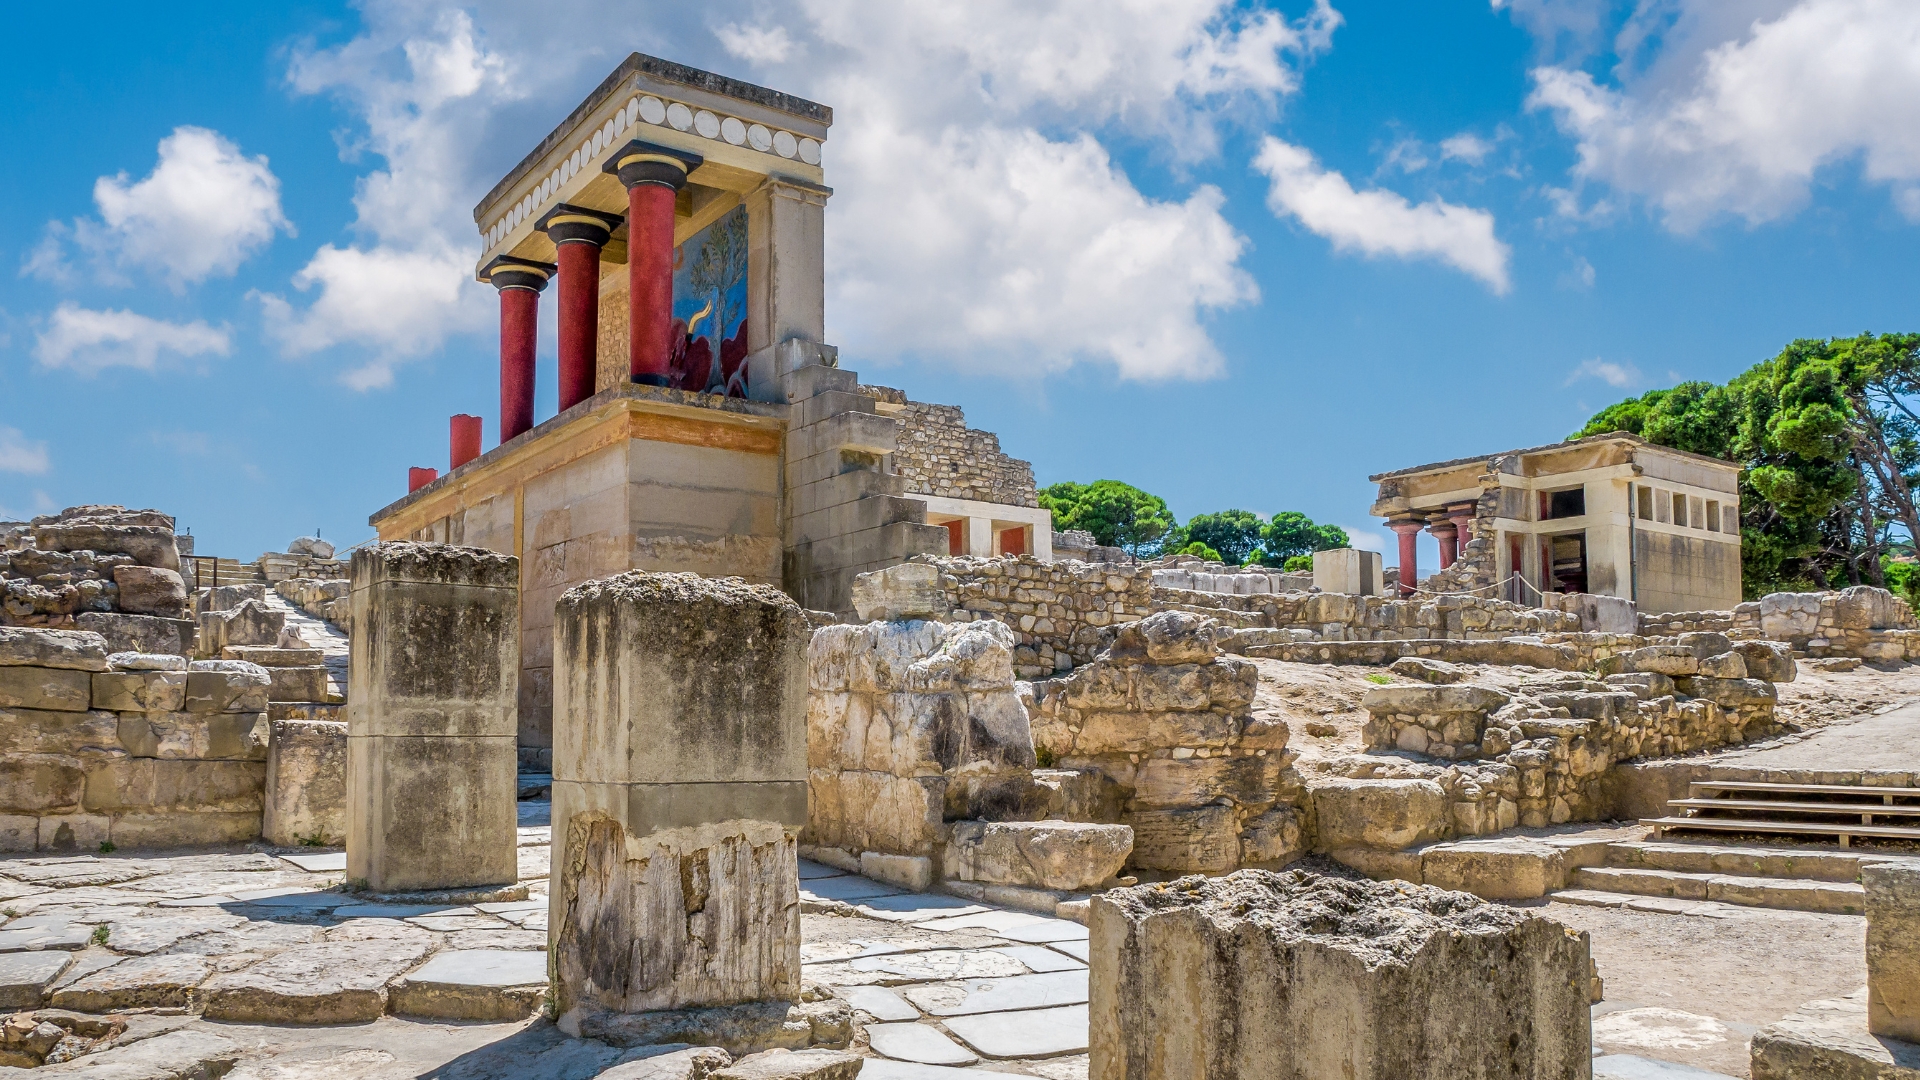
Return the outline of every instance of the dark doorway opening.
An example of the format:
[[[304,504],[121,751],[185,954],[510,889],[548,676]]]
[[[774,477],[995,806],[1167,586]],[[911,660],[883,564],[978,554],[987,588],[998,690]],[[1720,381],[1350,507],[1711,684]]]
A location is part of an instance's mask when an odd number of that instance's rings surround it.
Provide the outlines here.
[[[1583,531],[1549,537],[1547,545],[1550,551],[1550,577],[1554,591],[1565,593],[1584,593],[1588,591],[1588,579],[1586,553],[1586,539]]]

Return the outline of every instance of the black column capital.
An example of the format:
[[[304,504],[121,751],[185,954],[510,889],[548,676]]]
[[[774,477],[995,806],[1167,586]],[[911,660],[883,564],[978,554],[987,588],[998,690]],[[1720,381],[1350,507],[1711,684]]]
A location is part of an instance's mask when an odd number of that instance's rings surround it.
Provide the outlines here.
[[[558,269],[554,264],[502,255],[495,258],[483,267],[478,276],[480,280],[490,283],[502,291],[515,288],[538,292],[543,291],[550,279]]]
[[[584,242],[603,248],[613,233],[624,221],[624,216],[561,202],[545,213],[535,224],[535,229],[546,233],[556,245],[568,242]]]
[[[677,191],[686,185],[689,173],[704,164],[704,158],[699,155],[639,140],[632,140],[614,151],[603,164],[602,171],[616,175],[627,189],[643,183],[661,184]]]

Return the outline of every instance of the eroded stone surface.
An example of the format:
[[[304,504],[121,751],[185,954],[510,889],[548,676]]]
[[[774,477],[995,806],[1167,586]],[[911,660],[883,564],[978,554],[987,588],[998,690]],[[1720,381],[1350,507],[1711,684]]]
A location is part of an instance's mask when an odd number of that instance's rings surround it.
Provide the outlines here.
[[[372,1020],[386,1011],[388,983],[418,961],[428,949],[425,941],[386,938],[346,942],[334,941],[290,948],[252,967],[209,979],[204,987],[205,1013],[209,1018],[266,1023],[319,1024]]]

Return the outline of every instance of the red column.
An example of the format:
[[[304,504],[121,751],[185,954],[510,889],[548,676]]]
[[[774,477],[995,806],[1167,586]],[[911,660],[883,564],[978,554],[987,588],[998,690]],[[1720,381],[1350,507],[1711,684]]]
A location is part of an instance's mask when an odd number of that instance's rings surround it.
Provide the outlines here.
[[[435,481],[439,477],[436,468],[410,467],[408,471],[408,492],[411,493]]]
[[[1399,585],[1402,597],[1413,595],[1418,578],[1416,552],[1418,535],[1424,526],[1423,522],[1415,520],[1389,521],[1388,527],[1399,536]]]
[[[1456,530],[1456,553],[1464,553],[1465,547],[1473,538],[1472,529],[1475,518],[1475,508],[1469,507],[1455,510],[1449,512],[1449,518]]]
[[[556,243],[559,286],[559,409],[563,412],[594,395],[597,357],[601,251],[622,219],[618,216],[563,203],[546,213],[535,225]]]
[[[675,202],[678,190],[686,185],[688,174],[704,162],[699,156],[635,140],[616,150],[603,166],[603,171],[616,174],[628,191],[628,247],[631,379],[638,383],[665,387],[669,382]]]
[[[1450,521],[1440,521],[1429,526],[1429,531],[1437,538],[1439,549],[1440,570],[1448,569],[1457,559],[1457,529]]]
[[[450,472],[480,456],[483,426],[481,417],[468,414],[455,414],[450,419]]]
[[[484,268],[481,277],[499,289],[501,312],[500,373],[501,389],[501,443],[507,442],[532,428],[538,298],[555,268],[549,264],[500,256]]]

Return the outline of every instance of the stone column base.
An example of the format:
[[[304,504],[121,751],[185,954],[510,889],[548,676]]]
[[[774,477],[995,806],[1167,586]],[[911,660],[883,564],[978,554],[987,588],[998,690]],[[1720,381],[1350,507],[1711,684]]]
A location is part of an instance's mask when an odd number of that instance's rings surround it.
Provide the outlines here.
[[[625,1014],[583,1005],[563,1014],[557,1025],[570,1036],[596,1039],[620,1047],[681,1043],[722,1048],[735,1057],[775,1049],[799,1050],[814,1047],[841,1049],[849,1045],[852,1034],[852,1011],[849,1003],[830,996],[827,991],[810,989],[800,1002],[768,1001],[722,1006]]]

